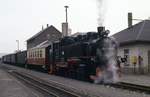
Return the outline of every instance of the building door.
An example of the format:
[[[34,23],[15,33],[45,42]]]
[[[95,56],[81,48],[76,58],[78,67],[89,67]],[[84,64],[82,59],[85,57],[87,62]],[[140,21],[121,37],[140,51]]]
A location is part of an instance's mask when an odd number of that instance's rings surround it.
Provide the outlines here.
[[[150,72],[150,49],[148,52],[148,72]]]

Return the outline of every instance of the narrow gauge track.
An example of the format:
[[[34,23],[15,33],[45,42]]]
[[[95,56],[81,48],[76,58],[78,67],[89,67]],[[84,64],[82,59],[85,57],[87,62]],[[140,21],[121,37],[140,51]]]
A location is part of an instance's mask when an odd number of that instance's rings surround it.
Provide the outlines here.
[[[150,86],[147,86],[135,84],[131,83],[124,82],[120,82],[115,84],[110,84],[110,86],[117,88],[128,89],[126,90],[137,91],[138,92],[150,94]]]
[[[68,91],[52,85],[42,82],[36,79],[32,78],[27,75],[25,75],[19,72],[13,70],[9,70],[10,72],[9,73],[20,80],[36,88],[42,92],[47,96],[45,97],[84,97],[82,96],[79,95]]]
[[[16,76],[20,75],[19,76],[24,78],[28,80],[26,81],[31,80],[33,80],[34,83],[34,81],[38,82],[38,87],[40,83],[41,84],[45,84],[43,85],[50,89],[47,90],[50,91],[52,90],[49,90],[54,88],[54,91],[56,87],[56,90],[54,93],[53,94],[56,96],[53,97],[87,97],[89,96],[83,91],[82,90],[83,94],[77,94],[73,91],[77,91],[73,88],[69,91],[71,92],[67,91],[67,89],[61,88],[58,86],[64,87],[66,87],[61,84],[61,83],[54,82],[52,81],[53,84],[51,85],[47,82],[34,76],[30,75],[26,73],[20,72],[21,73],[17,72],[15,71],[17,70],[12,70],[12,73],[9,74],[16,74]],[[112,87],[124,89],[132,91],[136,91],[137,92],[150,94],[150,86],[147,86],[130,83],[124,82],[118,82],[120,83],[109,84],[105,84],[106,86],[108,85]],[[70,96],[70,94],[67,96],[68,95],[63,96],[65,95],[58,96],[56,95],[54,94],[56,91],[60,91],[61,91],[62,94],[62,91],[68,92],[67,93],[67,94],[70,93],[72,94]],[[11,72],[11,69],[6,67],[2,68],[6,70],[7,68],[8,72],[10,70]],[[58,87],[58,90],[57,89]],[[64,95],[64,92],[63,93]]]
[[[80,90],[71,86],[70,85],[66,87],[67,86],[63,84],[56,81],[51,80],[47,81],[45,81],[45,80],[32,75],[24,72],[22,72],[18,73],[24,76],[30,77],[30,78],[45,84],[48,85],[55,87],[54,88],[58,87],[58,88],[63,90],[64,91],[69,91],[67,92],[77,95],[75,96],[69,96],[72,97],[98,97],[94,95],[92,96],[87,92],[84,90]],[[17,71],[19,70],[10,67],[2,66],[1,68],[6,71],[8,72],[9,71]]]

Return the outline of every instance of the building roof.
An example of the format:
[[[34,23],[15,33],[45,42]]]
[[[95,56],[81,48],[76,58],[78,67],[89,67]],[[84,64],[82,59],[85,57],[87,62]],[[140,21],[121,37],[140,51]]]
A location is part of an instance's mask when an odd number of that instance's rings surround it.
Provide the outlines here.
[[[37,37],[42,33],[47,30],[52,30],[50,29],[55,30],[57,30],[55,31],[62,33],[52,25],[46,28],[34,35],[26,41],[29,41]]]
[[[140,42],[150,42],[150,20],[145,20],[141,22],[132,26],[117,33],[112,36],[121,44],[127,43]]]

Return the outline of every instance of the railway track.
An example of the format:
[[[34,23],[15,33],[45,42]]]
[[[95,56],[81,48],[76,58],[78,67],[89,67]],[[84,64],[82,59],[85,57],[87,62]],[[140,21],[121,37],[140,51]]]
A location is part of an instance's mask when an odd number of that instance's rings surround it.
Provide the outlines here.
[[[47,97],[84,97],[82,94],[82,96],[78,94],[76,94],[72,92],[71,92],[59,87],[51,85],[52,84],[48,84],[44,82],[41,82],[40,78],[39,80],[33,78],[28,75],[12,70],[9,70],[9,73],[20,80],[21,81],[22,81],[27,84],[35,88],[40,92],[42,93]]]
[[[12,72],[10,68],[9,68],[10,70],[11,71],[10,74],[12,74],[12,75],[17,77],[22,80],[24,80],[24,79],[31,82],[28,83],[35,83],[39,86],[37,87],[41,87],[43,88],[44,86],[44,89],[40,91],[44,91],[46,90],[45,94],[46,93],[47,93],[47,95],[49,91],[53,91],[49,93],[50,94],[54,96],[52,97],[88,97],[88,93],[85,92],[85,94],[83,90],[82,93],[84,94],[82,94],[75,92],[76,90],[74,88],[70,89],[69,87],[69,91],[63,87],[66,87],[63,84],[55,82],[51,81],[53,82],[50,82],[52,84],[48,84],[50,83],[36,77],[23,72],[17,72],[16,70],[12,70]],[[139,85],[131,83],[121,82],[113,84],[105,84],[110,86],[112,87],[124,89],[131,91],[135,91],[137,92],[150,94],[150,86]],[[8,69],[8,68],[4,68],[4,69]],[[45,96],[48,97],[50,96]],[[8,70],[6,70],[8,71],[10,71]]]
[[[139,92],[144,93],[150,94],[150,86],[147,86],[135,84],[131,83],[124,82],[120,82],[115,84],[110,84],[110,86],[117,88],[127,89],[127,90]]]

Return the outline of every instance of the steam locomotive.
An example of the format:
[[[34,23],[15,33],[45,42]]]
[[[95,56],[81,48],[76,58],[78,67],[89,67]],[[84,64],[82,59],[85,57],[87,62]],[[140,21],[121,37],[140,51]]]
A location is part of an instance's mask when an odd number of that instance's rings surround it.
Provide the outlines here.
[[[26,61],[25,60],[23,65],[26,67],[31,68],[44,68],[48,73],[57,75],[71,78],[85,81],[89,81],[91,80],[89,76],[91,75],[95,75],[96,73],[96,68],[98,67],[104,70],[113,66],[109,64],[114,64],[115,66],[117,59],[117,45],[115,41],[112,38],[108,37],[109,32],[107,29],[106,31],[104,27],[98,27],[98,32],[88,32],[87,34],[83,35],[79,35],[76,37],[72,37],[68,36],[60,39],[60,40],[53,43],[49,43],[48,41],[44,43],[40,46],[35,47],[31,49],[27,50],[26,55],[23,56]],[[10,55],[7,55],[2,58],[4,63],[8,63],[10,64],[12,62],[8,62],[7,57]],[[13,59],[16,60],[12,63],[17,65],[17,56],[15,55]]]

